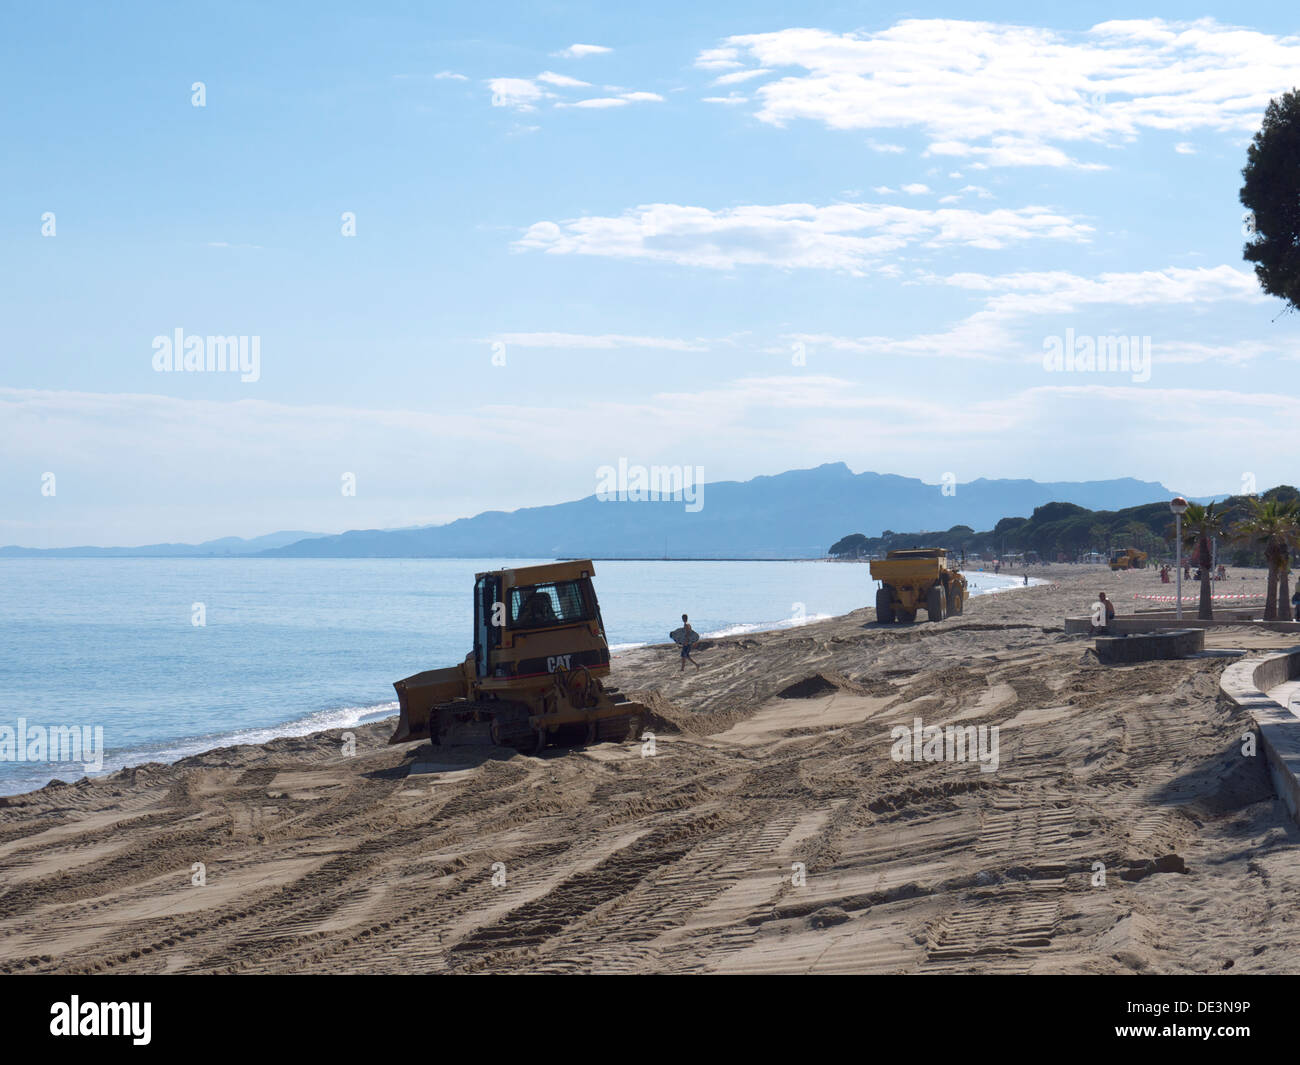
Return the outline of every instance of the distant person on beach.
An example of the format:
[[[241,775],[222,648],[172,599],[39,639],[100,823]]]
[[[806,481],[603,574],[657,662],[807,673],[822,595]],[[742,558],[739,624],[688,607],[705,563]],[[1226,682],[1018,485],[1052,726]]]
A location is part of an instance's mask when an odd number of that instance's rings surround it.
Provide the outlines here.
[[[681,641],[681,668],[679,672],[684,672],[685,664],[689,661],[698,671],[699,665],[690,655],[690,650],[694,643],[698,641],[698,636],[689,624],[688,615],[682,614],[683,630]]]
[[[1300,620],[1300,585],[1298,585],[1296,591],[1292,597],[1292,612],[1294,620]]]
[[[1029,577],[1027,573],[1024,576],[1023,583],[1024,587],[1029,585]]]

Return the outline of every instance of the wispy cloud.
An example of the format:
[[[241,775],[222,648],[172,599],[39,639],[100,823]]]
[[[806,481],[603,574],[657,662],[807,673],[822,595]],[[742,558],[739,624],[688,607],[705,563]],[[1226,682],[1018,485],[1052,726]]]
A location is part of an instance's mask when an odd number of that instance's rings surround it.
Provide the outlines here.
[[[569,103],[565,102],[557,103],[556,107],[563,107],[601,109],[620,107],[637,102],[663,102],[663,97],[657,94],[649,92],[625,92],[617,96],[592,98],[582,100]]]
[[[553,54],[557,57],[572,59],[578,59],[590,56],[610,53],[612,49],[608,47],[599,45],[575,43]]]
[[[544,221],[533,224],[514,245],[517,250],[649,259],[722,270],[748,264],[839,270],[855,274],[886,266],[881,257],[914,244],[932,248],[952,245],[992,249],[1027,240],[1088,241],[1092,227],[1040,206],[982,212],[950,208],[929,210],[885,204],[840,204],[824,207],[801,204],[738,207],[720,210],[671,204],[654,204],[633,208],[616,217],[585,217],[560,223]]]
[[[620,334],[601,334],[597,335],[556,332],[532,332],[528,333],[502,333],[491,339],[500,341],[510,346],[529,348],[547,348],[595,350],[606,350],[626,348],[641,348],[688,352],[703,352],[709,350],[708,344],[702,341],[673,338],[637,336]]]
[[[712,81],[715,86],[724,86],[743,82],[771,73],[765,68],[755,69],[735,72],[719,76]]]
[[[589,87],[590,83],[565,75],[549,71],[544,71],[536,77],[538,81],[558,87]]]
[[[495,78],[488,81],[492,106],[508,108],[520,111],[534,111],[538,103],[551,95],[544,90],[534,80],[518,78]]]
[[[1075,316],[1101,308],[1128,324],[1114,327],[1119,332],[1148,334],[1156,330],[1146,312],[1227,302],[1258,303],[1264,300],[1252,273],[1226,265],[1215,267],[1104,273],[1091,278],[1064,271],[1028,272],[1004,275],[964,273],[926,279],[934,283],[988,294],[982,307],[943,331],[900,337],[873,335],[849,337],[818,333],[790,333],[782,338],[829,350],[877,357],[884,355],[1015,363],[1042,356],[1042,318]],[[1267,355],[1288,356],[1288,349],[1264,343],[1211,343],[1165,336],[1158,349],[1160,362],[1244,362]]]

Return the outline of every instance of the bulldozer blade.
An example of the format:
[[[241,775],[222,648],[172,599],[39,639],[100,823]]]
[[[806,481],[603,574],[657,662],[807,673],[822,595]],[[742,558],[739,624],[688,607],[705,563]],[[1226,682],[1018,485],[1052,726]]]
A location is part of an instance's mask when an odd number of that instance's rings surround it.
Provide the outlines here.
[[[464,694],[465,686],[462,672],[457,666],[442,669],[426,671],[393,683],[399,701],[399,722],[388,744],[396,744],[431,738],[430,723],[434,708],[440,703]]]

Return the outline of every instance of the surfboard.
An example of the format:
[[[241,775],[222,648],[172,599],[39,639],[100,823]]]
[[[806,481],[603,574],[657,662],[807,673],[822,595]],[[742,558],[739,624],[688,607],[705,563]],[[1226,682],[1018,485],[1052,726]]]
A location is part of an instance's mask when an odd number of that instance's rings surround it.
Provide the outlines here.
[[[674,642],[680,645],[692,646],[700,640],[699,634],[693,629],[689,631],[689,640],[688,637],[688,630],[684,627],[680,627],[670,632],[669,636]]]

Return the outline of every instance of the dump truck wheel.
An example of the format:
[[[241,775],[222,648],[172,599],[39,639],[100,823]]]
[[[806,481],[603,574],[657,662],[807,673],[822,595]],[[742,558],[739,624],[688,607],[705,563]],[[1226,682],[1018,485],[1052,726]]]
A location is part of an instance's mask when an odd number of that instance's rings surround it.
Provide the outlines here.
[[[929,621],[936,622],[943,620],[944,615],[945,599],[944,589],[937,584],[928,589],[926,605]]]
[[[894,612],[890,593],[883,587],[876,592],[876,605],[877,621],[884,624],[891,624],[894,620]]]
[[[948,604],[949,610],[949,616],[958,616],[962,615],[964,607],[964,597],[961,589],[955,588],[950,590],[949,600]]]

